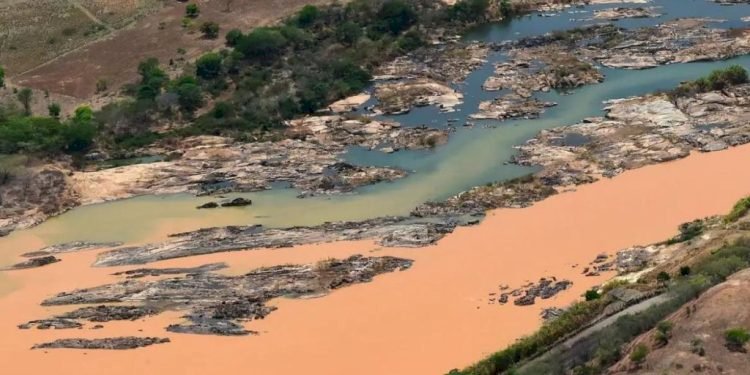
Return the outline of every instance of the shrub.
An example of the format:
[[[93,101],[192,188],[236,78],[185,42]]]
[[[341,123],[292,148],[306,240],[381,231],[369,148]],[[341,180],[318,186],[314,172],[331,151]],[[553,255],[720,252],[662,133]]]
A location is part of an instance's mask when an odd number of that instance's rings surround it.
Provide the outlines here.
[[[666,272],[662,271],[658,273],[656,277],[657,281],[661,284],[666,284],[671,278],[671,276]]]
[[[203,105],[203,93],[195,78],[189,76],[185,76],[173,83],[172,91],[178,95],[177,100],[181,110],[186,114],[190,116],[199,108]]]
[[[59,119],[61,111],[61,106],[57,103],[50,103],[48,106],[48,112],[50,117],[57,119]]]
[[[242,53],[246,59],[255,60],[267,63],[276,59],[286,46],[287,42],[286,38],[277,30],[269,28],[256,28],[250,33],[240,38],[237,43],[236,50]]]
[[[748,82],[748,73],[741,65],[732,65],[727,68],[714,70],[709,75],[690,82],[686,82],[680,85],[675,89],[670,92],[670,96],[674,98],[692,95],[696,93],[700,93],[715,90],[721,90],[729,86],[741,84]]]
[[[744,346],[750,339],[750,334],[746,329],[737,327],[730,329],[725,332],[725,344],[727,348],[731,351],[740,352],[745,352]]]
[[[668,321],[662,321],[657,324],[657,331],[662,333],[666,335],[670,335],[672,331],[674,325],[672,322]]]
[[[691,268],[688,266],[682,266],[679,271],[681,276],[686,276],[690,275],[691,271]]]
[[[5,72],[2,66],[0,66],[0,88],[3,88],[5,85],[4,80],[5,76]]]
[[[597,300],[601,297],[597,290],[593,289],[586,291],[585,295],[584,296],[586,301],[590,301]]]
[[[297,16],[296,22],[299,27],[305,28],[309,27],[315,23],[320,14],[319,10],[316,6],[312,5],[305,5],[299,12]]]
[[[189,3],[191,4],[186,5],[185,11],[186,17],[193,18],[197,18],[200,12],[198,5],[194,3]]]
[[[218,23],[211,21],[206,21],[200,25],[200,30],[203,34],[204,38],[209,39],[215,39],[219,36],[220,27]]]
[[[750,197],[745,197],[737,202],[732,209],[729,214],[724,217],[724,223],[730,223],[735,222],[745,215],[750,209]]]
[[[697,237],[703,233],[704,229],[704,224],[702,220],[696,220],[681,224],[678,228],[679,234],[666,242],[667,244],[671,244],[683,242],[691,240]]]
[[[201,78],[206,79],[214,79],[220,76],[222,72],[222,56],[217,53],[207,53],[202,56],[196,61],[196,75]]]
[[[33,95],[32,90],[28,88],[24,88],[19,90],[16,95],[18,100],[22,105],[24,109],[24,114],[27,116],[31,115],[31,103]]]
[[[108,82],[104,79],[98,79],[96,83],[96,93],[101,93],[107,90],[108,88]]]
[[[238,29],[232,29],[225,35],[226,45],[230,47],[234,47],[242,37],[243,36],[242,32]]]
[[[337,27],[335,32],[337,40],[341,43],[348,46],[352,46],[361,38],[362,34],[362,28],[358,24],[348,21],[341,24]]]
[[[644,344],[638,344],[630,354],[629,358],[635,365],[640,366],[644,362],[646,358],[649,353],[648,347]]]

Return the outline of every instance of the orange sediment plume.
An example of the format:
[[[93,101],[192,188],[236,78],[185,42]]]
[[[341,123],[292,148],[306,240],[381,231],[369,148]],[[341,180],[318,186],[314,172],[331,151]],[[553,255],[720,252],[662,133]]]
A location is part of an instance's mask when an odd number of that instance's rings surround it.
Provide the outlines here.
[[[180,318],[178,313],[170,313],[132,322],[109,322],[101,330],[18,330],[15,325],[44,317],[72,307],[44,308],[38,303],[57,292],[118,281],[109,274],[126,268],[90,268],[95,252],[65,255],[62,262],[34,270],[8,272],[6,276],[17,288],[0,298],[0,361],[6,374],[124,374],[254,373],[261,374],[440,374],[457,367],[464,367],[534,331],[541,323],[539,312],[546,307],[564,307],[577,299],[587,289],[604,281],[605,277],[582,277],[581,270],[601,252],[613,253],[628,246],[656,242],[672,236],[680,223],[701,217],[727,212],[738,198],[750,193],[750,173],[745,168],[750,157],[750,145],[719,152],[693,155],[683,160],[642,168],[552,197],[529,208],[493,210],[479,226],[459,228],[434,246],[418,249],[382,249],[368,242],[344,242],[279,249],[214,254],[161,262],[149,266],[193,266],[221,260],[232,267],[226,272],[239,273],[256,267],[287,263],[307,263],[330,257],[342,258],[352,254],[399,256],[416,260],[411,270],[377,276],[373,282],[347,287],[320,298],[299,300],[279,299],[272,303],[280,308],[265,319],[249,323],[247,328],[260,332],[259,336],[225,337],[172,334],[163,329]],[[124,335],[170,337],[171,343],[128,351],[28,350],[33,344],[65,337],[111,337]],[[528,307],[490,304],[488,294],[497,291],[500,284],[516,286],[548,276],[567,279],[574,282],[573,288]]]

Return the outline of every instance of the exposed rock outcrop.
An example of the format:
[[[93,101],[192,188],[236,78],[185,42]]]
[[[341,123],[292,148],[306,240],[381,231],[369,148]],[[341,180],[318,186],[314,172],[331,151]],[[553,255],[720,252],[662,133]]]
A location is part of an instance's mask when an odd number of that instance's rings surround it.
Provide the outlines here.
[[[53,256],[41,256],[43,257],[32,258],[28,260],[18,263],[6,268],[6,270],[18,270],[25,269],[36,268],[48,265],[54,263],[58,262],[61,260]]]
[[[170,342],[169,338],[145,337],[138,337],[129,336],[125,337],[88,339],[79,338],[59,339],[51,342],[34,345],[31,349],[52,349],[56,348],[79,349],[98,349],[117,350],[134,349],[142,347]]]
[[[295,227],[283,229],[267,228],[260,226],[209,228],[191,232],[173,234],[171,240],[163,243],[126,247],[102,253],[97,258],[94,266],[113,266],[137,264],[143,264],[161,260],[227,251],[245,250],[252,249],[289,247],[297,245],[345,240],[373,239],[385,246],[400,247],[416,247],[429,245],[451,232],[458,222],[453,221],[420,221],[396,217],[387,217],[360,222],[344,222],[328,223],[312,227]]]
[[[184,276],[153,281],[132,280],[59,294],[44,301],[43,305],[66,305],[127,302],[129,306],[109,305],[86,307],[61,315],[57,319],[84,320],[99,322],[114,320],[130,320],[157,313],[167,309],[187,312],[184,323],[170,325],[167,329],[171,332],[228,335],[244,335],[253,333],[242,326],[242,322],[263,318],[276,309],[264,304],[271,299],[284,296],[290,297],[317,296],[349,285],[371,281],[374,276],[408,268],[412,265],[412,260],[390,257],[365,257],[358,255],[343,260],[327,259],[314,264],[277,266],[257,269],[241,276],[227,276],[209,272],[188,274]],[[30,321],[29,327],[35,323]]]

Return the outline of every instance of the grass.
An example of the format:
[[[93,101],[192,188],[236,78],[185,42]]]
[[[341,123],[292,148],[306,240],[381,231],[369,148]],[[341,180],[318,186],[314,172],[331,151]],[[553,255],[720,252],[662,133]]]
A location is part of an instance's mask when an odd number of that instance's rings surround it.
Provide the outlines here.
[[[745,197],[736,203],[733,207],[729,214],[724,217],[724,222],[727,224],[735,222],[740,218],[744,216],[750,209],[750,197]]]

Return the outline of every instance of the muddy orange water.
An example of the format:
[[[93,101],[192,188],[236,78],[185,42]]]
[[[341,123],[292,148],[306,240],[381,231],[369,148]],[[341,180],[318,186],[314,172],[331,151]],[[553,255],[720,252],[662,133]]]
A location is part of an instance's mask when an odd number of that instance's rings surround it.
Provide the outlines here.
[[[102,330],[17,330],[16,324],[46,316],[71,307],[42,308],[38,302],[56,292],[116,281],[110,274],[123,268],[95,269],[88,267],[96,253],[88,252],[64,256],[63,262],[35,270],[8,272],[8,277],[17,288],[0,298],[0,362],[3,374],[203,374],[226,373],[271,374],[438,374],[467,365],[533,331],[541,324],[539,313],[542,307],[567,305],[588,288],[605,279],[580,277],[581,268],[601,252],[611,253],[628,246],[655,242],[673,235],[678,224],[699,217],[727,212],[737,199],[750,192],[750,145],[720,152],[695,155],[679,161],[643,168],[550,198],[529,208],[494,210],[479,226],[460,228],[434,246],[420,249],[381,249],[369,242],[333,243],[284,249],[225,253],[160,262],[154,266],[196,265],[221,260],[233,265],[229,272],[240,272],[264,265],[311,262],[328,257],[342,257],[356,253],[403,256],[416,260],[411,270],[378,276],[373,282],[344,288],[321,298],[301,300],[278,299],[272,302],[280,308],[261,321],[248,323],[248,327],[261,333],[257,336],[225,338],[165,333],[164,327],[179,318],[174,312],[135,322],[108,322]],[[572,279],[575,288],[531,307],[488,304],[488,293],[497,291],[499,284],[519,285],[526,281],[549,275]],[[103,337],[129,334],[169,337],[172,343],[127,351],[29,350],[32,344],[63,337]]]

